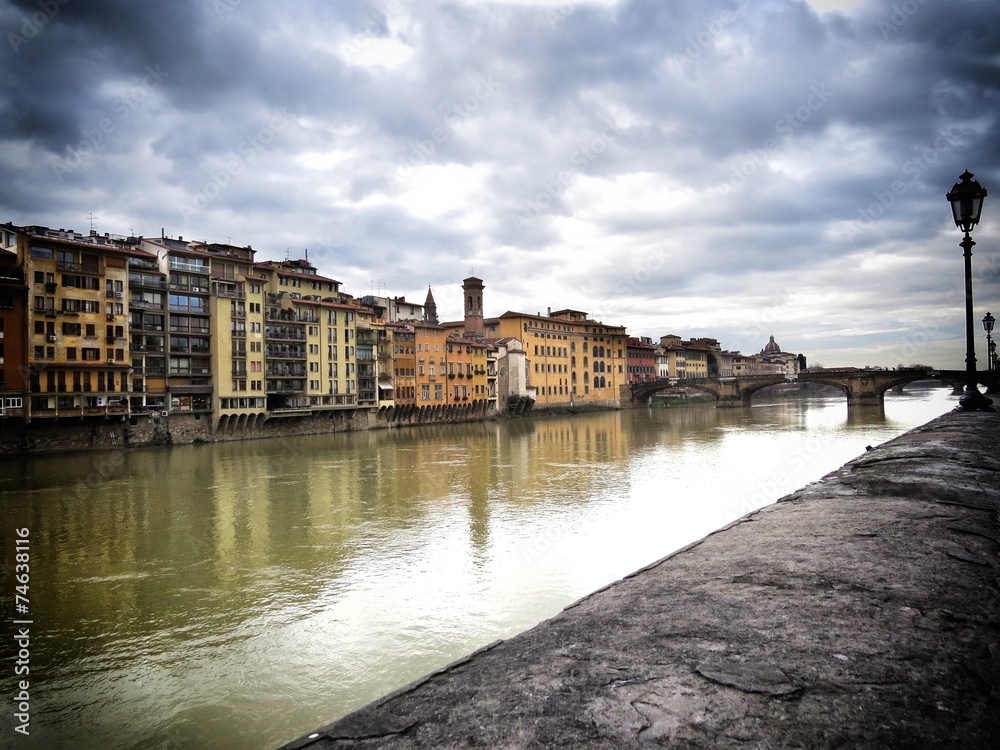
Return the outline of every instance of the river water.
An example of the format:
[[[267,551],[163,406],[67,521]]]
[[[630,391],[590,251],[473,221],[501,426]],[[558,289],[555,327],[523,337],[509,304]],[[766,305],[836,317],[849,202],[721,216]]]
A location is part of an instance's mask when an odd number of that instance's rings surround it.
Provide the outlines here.
[[[3,618],[13,621],[14,529],[27,529],[30,536],[30,735],[15,744],[32,748],[274,748],[501,637],[506,638],[549,617],[573,601],[830,472],[873,446],[954,408],[957,400],[946,388],[887,395],[885,410],[848,411],[843,396],[764,401],[746,409],[717,410],[709,406],[654,409],[134,451],[0,462],[0,493],[5,551]],[[11,639],[3,647],[3,736],[10,737],[15,664]]]

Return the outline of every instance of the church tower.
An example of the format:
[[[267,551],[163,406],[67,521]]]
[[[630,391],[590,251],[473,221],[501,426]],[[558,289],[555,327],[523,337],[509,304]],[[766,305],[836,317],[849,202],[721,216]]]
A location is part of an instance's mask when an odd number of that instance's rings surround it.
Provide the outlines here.
[[[431,323],[437,325],[439,321],[435,302],[432,294],[431,287],[429,286],[425,302],[424,303],[424,322]]]
[[[470,277],[463,280],[463,295],[465,302],[465,321],[464,332],[467,337],[478,339],[483,338],[484,332],[483,307],[483,293],[484,285],[482,279],[475,277]]]

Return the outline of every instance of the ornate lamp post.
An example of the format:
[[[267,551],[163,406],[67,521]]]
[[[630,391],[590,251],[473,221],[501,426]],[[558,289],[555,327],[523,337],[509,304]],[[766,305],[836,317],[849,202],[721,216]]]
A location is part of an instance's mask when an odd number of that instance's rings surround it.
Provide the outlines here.
[[[988,348],[988,353],[992,354],[994,348],[991,335],[995,324],[995,318],[988,311],[982,322],[986,333]],[[992,372],[993,368],[993,360],[992,356],[988,356],[988,371]]]
[[[988,311],[982,322],[986,332],[987,342],[987,353],[988,371],[990,376],[986,393],[992,393],[996,392],[997,386],[998,373],[996,348],[996,344],[992,338],[992,333],[995,323],[995,318]]]
[[[993,401],[979,392],[975,352],[974,331],[972,268],[972,247],[976,244],[971,238],[970,233],[979,222],[987,190],[973,179],[974,175],[967,170],[960,176],[961,182],[954,185],[951,191],[946,196],[951,205],[955,222],[965,235],[960,245],[964,250],[966,301],[966,333],[967,341],[965,390],[959,400],[959,405],[965,410],[988,409]]]

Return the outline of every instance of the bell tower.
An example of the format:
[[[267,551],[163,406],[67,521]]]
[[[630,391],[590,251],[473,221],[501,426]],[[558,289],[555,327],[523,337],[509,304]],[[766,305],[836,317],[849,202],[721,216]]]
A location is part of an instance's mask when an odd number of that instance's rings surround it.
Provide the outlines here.
[[[483,293],[484,285],[482,279],[475,277],[470,277],[463,280],[463,293],[465,309],[465,335],[471,338],[482,338],[484,333],[483,308]]]

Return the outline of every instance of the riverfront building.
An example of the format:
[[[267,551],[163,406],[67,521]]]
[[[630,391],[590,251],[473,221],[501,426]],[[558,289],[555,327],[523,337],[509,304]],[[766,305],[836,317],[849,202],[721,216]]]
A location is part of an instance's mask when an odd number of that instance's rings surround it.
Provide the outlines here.
[[[687,378],[798,371],[805,358],[782,352],[772,337],[759,356],[725,352],[715,339],[663,336],[657,347],[650,338],[629,338],[624,327],[591,319],[585,311],[566,309],[536,314],[508,311],[497,317],[486,317],[483,279],[471,276],[462,281],[462,320],[441,323],[430,286],[423,306],[398,297],[370,295],[357,299],[341,291],[341,282],[320,274],[307,258],[259,262],[253,248],[172,238],[123,237],[8,224],[0,226],[0,417],[65,425],[119,425],[110,431],[127,440],[121,425],[172,417],[169,433],[184,419],[187,438],[258,431],[277,418],[294,433],[297,418],[336,420],[337,429],[370,424],[369,415],[387,422],[461,418],[509,408],[620,404],[622,387],[666,377]]]
[[[650,338],[642,337],[643,338],[629,337],[627,341],[627,380],[628,384],[650,382],[657,380],[656,347]]]
[[[20,317],[20,335],[12,333],[10,341],[25,345],[23,351],[14,353],[21,375],[8,383],[5,370],[5,416],[15,416],[12,404],[21,403],[19,417],[49,419],[94,416],[128,415],[132,380],[126,300],[130,259],[150,260],[154,257],[139,249],[134,238],[91,235],[85,237],[72,231],[6,225],[3,229],[6,252],[16,252],[16,268],[10,268],[9,258],[5,262],[12,279],[23,280],[27,306],[13,305],[12,323]],[[13,300],[20,291],[12,280],[5,282]],[[18,397],[10,393],[10,385],[25,389]],[[6,343],[7,326],[5,314],[4,335]]]
[[[516,339],[522,343],[528,364],[528,386],[536,392],[536,403],[540,406],[570,405],[580,403],[615,405],[620,404],[620,387],[626,383],[626,361],[627,335],[624,327],[609,325],[590,319],[586,312],[567,309],[549,313],[545,316],[509,311],[496,318],[483,321],[487,339]]]

